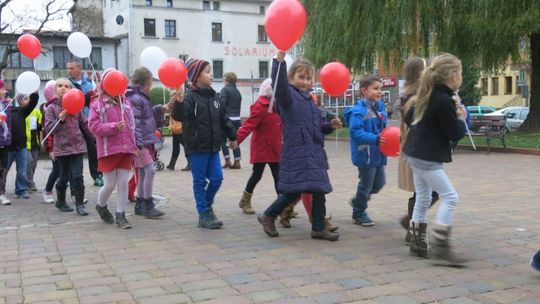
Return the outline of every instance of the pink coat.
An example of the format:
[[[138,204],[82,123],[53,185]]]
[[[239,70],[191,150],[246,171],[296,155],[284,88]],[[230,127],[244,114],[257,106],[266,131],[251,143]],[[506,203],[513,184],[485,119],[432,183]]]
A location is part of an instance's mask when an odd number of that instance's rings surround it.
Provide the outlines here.
[[[90,106],[89,119],[89,127],[91,132],[95,135],[98,159],[120,153],[135,154],[136,149],[134,133],[134,119],[132,110],[129,102],[125,102],[122,107],[114,102],[108,97],[104,95],[99,98],[95,99]],[[120,131],[116,128],[117,123],[123,120],[126,124],[126,128]]]

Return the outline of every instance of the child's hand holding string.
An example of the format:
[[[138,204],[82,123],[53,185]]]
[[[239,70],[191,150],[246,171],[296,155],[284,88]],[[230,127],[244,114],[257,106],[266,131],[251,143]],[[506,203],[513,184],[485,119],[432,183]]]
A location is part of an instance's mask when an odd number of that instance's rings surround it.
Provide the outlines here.
[[[342,120],[341,122],[340,118],[334,118],[333,120],[332,118],[331,125],[333,129],[337,129],[342,127]]]
[[[279,52],[278,53],[276,59],[277,61],[281,63],[284,62],[285,58],[285,54],[286,56],[285,52],[281,51]]]
[[[68,114],[67,114],[66,110],[63,110],[63,111],[59,113],[59,119],[63,121]]]
[[[126,128],[126,124],[125,121],[121,121],[116,124],[116,128],[118,131],[122,131]]]

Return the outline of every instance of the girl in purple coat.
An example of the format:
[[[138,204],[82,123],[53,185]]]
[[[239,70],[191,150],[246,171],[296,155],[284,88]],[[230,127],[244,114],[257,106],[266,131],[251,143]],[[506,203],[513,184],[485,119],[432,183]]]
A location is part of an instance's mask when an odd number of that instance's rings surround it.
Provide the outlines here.
[[[99,191],[96,209],[102,220],[109,224],[113,224],[115,220],[107,207],[107,201],[111,195],[115,187],[117,188],[116,223],[119,228],[127,229],[131,227],[125,216],[125,212],[128,204],[128,182],[130,177],[133,158],[136,150],[134,132],[134,119],[131,106],[118,96],[113,97],[105,93],[102,87],[100,87],[100,93],[97,99],[93,101],[90,107],[89,120],[89,127],[91,131],[95,135],[98,160],[98,170],[103,173],[104,185]],[[107,72],[103,75],[104,78]]]
[[[313,101],[309,92],[313,83],[315,71],[313,64],[304,59],[298,59],[292,64],[288,73],[285,61],[285,53],[279,52],[273,63],[272,80],[275,85],[276,99],[282,123],[283,144],[281,150],[278,187],[279,197],[258,219],[266,233],[273,238],[279,235],[275,226],[275,218],[288,206],[303,193],[313,193],[312,220],[312,227],[311,238],[320,239],[335,241],[339,238],[339,233],[329,231],[325,226],[325,194],[332,191],[327,172],[328,168],[327,157],[323,145],[323,134],[328,134],[341,125],[341,121],[337,118],[330,123],[324,123],[319,109]],[[278,63],[282,64],[278,72]]]
[[[86,144],[81,129],[88,131],[88,127],[87,120],[81,111],[75,115],[68,114],[62,107],[62,98],[67,91],[72,88],[71,82],[65,78],[56,79],[56,93],[57,97],[52,100],[47,108],[45,115],[45,132],[54,136],[53,147],[54,156],[58,162],[60,170],[60,177],[56,184],[57,196],[56,207],[63,212],[69,212],[74,210],[66,203],[66,194],[67,184],[70,179],[71,173],[71,180],[74,184],[76,210],[79,215],[84,216],[88,215],[84,203],[84,198],[85,190],[83,176],[83,156],[86,151]],[[54,129],[53,128],[58,121],[60,121]]]

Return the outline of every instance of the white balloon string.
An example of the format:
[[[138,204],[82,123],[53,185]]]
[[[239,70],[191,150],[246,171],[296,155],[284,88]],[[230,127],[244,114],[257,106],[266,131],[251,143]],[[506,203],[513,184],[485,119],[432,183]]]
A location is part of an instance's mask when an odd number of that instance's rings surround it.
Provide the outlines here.
[[[92,73],[92,81],[93,79],[98,87],[99,87],[100,83],[99,79],[97,77],[95,69],[93,64],[90,58],[90,56],[87,57],[87,58],[90,64],[91,68],[93,72]]]
[[[335,145],[336,151],[338,148],[338,130],[340,129],[336,129],[335,132],[336,132],[335,139]],[[336,110],[336,114],[335,118],[337,118],[339,117],[338,112],[338,98],[336,97],[335,99],[336,103],[335,108]],[[329,94],[329,105],[331,105],[331,98]]]
[[[120,95],[118,96],[121,110],[121,122],[122,122],[126,121],[124,119],[124,103],[125,99],[122,99],[122,95]]]
[[[44,138],[41,143],[42,146],[47,139],[52,133],[58,125],[60,123],[61,119],[59,117],[57,121],[51,130]]]
[[[273,108],[275,101],[276,89],[279,77],[280,72],[281,62],[279,62],[276,77],[275,82],[273,88],[272,95],[268,111],[268,113],[272,113],[273,112]]]

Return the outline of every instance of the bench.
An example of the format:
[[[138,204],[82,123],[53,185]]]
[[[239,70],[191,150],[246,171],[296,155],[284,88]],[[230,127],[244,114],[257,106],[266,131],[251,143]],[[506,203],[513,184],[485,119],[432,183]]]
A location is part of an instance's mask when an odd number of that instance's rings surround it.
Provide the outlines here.
[[[506,122],[506,115],[484,115],[482,116],[472,116],[469,124],[470,134],[473,136],[484,136],[487,146],[487,154],[491,153],[490,152],[490,144],[493,138],[499,139],[502,143],[505,153],[506,151],[505,134],[507,131],[505,126]]]

